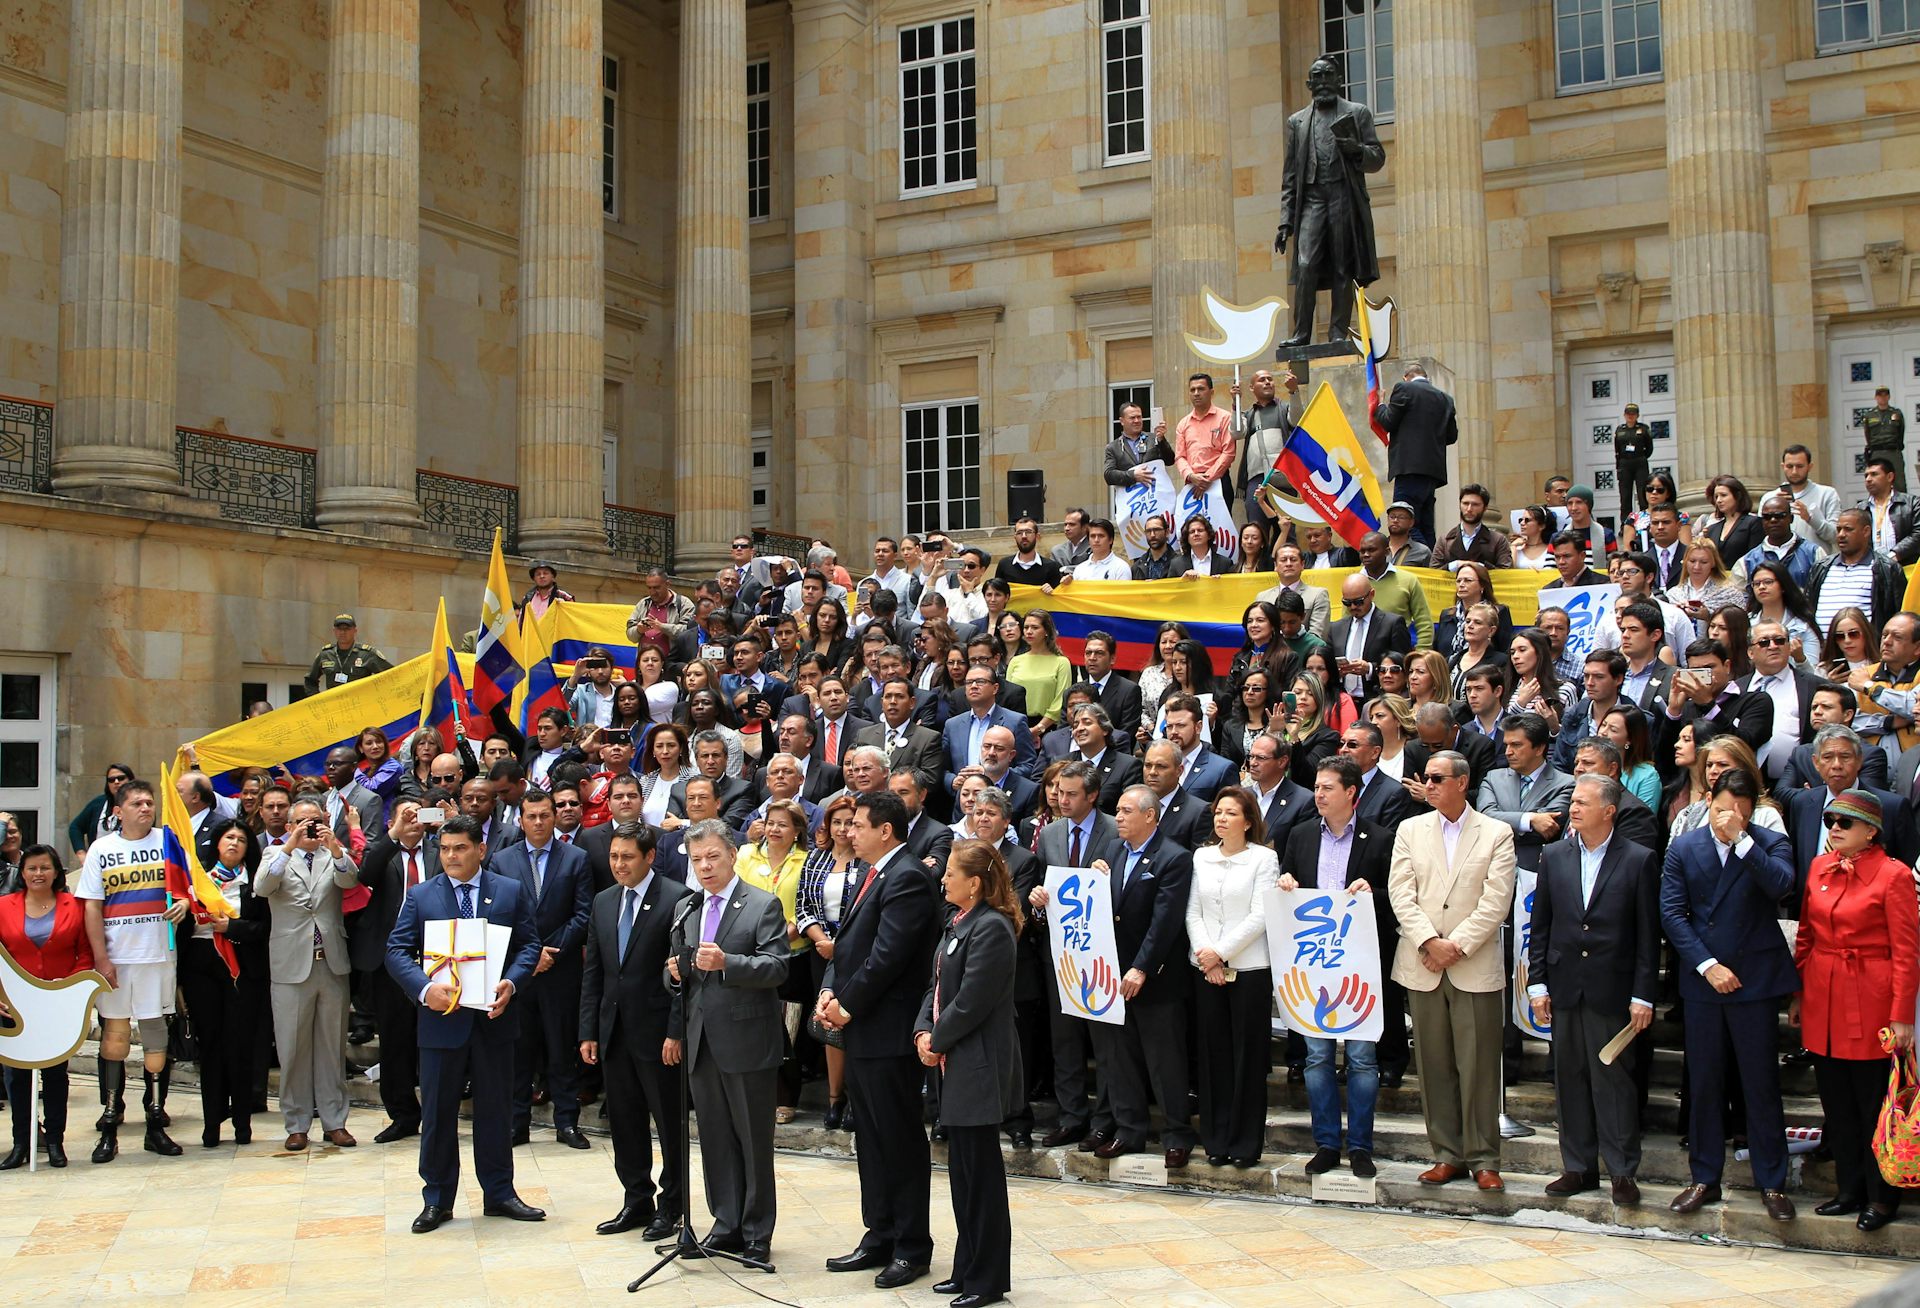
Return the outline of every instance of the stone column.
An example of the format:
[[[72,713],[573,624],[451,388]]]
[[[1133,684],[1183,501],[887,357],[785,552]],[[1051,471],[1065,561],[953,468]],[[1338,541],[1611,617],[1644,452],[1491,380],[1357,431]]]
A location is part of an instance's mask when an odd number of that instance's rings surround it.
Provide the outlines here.
[[[1178,416],[1187,412],[1185,379],[1198,365],[1184,338],[1210,328],[1200,303],[1204,285],[1229,300],[1235,297],[1236,273],[1229,138],[1230,121],[1225,62],[1230,47],[1224,0],[1159,0],[1153,10],[1150,85],[1153,358],[1157,401],[1168,413],[1169,441]],[[1223,408],[1230,372],[1216,379]]]
[[[1671,0],[1663,7],[1673,334],[1677,376],[1676,449],[1683,499],[1698,502],[1707,478],[1729,471],[1749,483],[1771,481],[1778,453],[1766,157],[1755,0]]]
[[[793,65],[798,71],[791,99],[794,127],[793,168],[796,531],[837,541],[874,534],[877,516],[872,420],[867,403],[869,352],[867,252],[872,191],[868,145],[871,81],[865,36],[867,0],[800,0],[793,8]]]
[[[1395,141],[1389,152],[1398,213],[1394,296],[1400,315],[1395,353],[1402,359],[1434,358],[1451,370],[1460,431],[1455,482],[1493,482],[1493,400],[1488,257],[1481,148],[1483,135],[1478,86],[1474,0],[1421,0],[1417,4],[1395,7],[1397,53]],[[1399,364],[1388,364],[1381,384],[1388,387],[1399,380]],[[1438,508],[1450,509],[1452,496],[1441,494]]]
[[[419,105],[419,0],[334,0],[330,10],[328,95],[321,211],[318,350],[319,368],[318,522],[323,526],[418,528],[421,516],[415,487],[418,325]]]
[[[180,491],[174,426],[180,238],[183,20],[181,0],[74,0],[71,20],[62,216],[55,490],[64,494],[135,495]]]
[[[750,419],[749,294],[746,240],[745,0],[688,0],[681,6],[674,360],[677,524],[676,570],[686,575],[709,574],[727,560],[731,535],[750,526]]]
[[[602,426],[604,346],[604,227],[601,183],[602,51],[601,0],[527,0],[524,27],[520,260],[518,322],[519,475],[521,487],[520,549],[522,553],[604,552]]]

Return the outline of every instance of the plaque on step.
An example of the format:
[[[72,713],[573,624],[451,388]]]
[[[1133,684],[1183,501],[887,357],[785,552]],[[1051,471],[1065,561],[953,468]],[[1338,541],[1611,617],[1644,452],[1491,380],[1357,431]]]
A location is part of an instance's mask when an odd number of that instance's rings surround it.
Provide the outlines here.
[[[1109,1180],[1114,1182],[1146,1186],[1165,1186],[1168,1180],[1167,1169],[1163,1158],[1152,1154],[1131,1154],[1115,1158],[1109,1161]]]
[[[1346,1171],[1330,1171],[1313,1176],[1311,1198],[1316,1202],[1333,1202],[1371,1205],[1377,1203],[1377,1178],[1359,1178]]]

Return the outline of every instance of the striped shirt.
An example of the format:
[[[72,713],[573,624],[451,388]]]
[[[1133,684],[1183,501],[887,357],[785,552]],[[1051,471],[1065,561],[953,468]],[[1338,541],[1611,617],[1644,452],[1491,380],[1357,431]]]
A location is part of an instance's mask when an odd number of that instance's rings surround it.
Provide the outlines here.
[[[1839,556],[1834,559],[1822,582],[1816,616],[1818,628],[1823,632],[1830,630],[1834,616],[1843,608],[1855,606],[1872,618],[1875,556],[1868,552],[1858,564],[1848,565]]]

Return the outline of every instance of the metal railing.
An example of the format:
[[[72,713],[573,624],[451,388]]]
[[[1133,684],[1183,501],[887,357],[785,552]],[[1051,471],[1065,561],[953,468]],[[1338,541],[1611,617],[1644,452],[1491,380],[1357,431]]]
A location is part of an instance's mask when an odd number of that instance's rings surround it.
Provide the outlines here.
[[[609,503],[604,505],[603,520],[608,548],[618,556],[633,559],[642,566],[658,566],[671,571],[673,567],[676,541],[676,519],[668,514]]]
[[[39,493],[50,492],[53,452],[53,408],[51,404],[10,397],[0,397],[0,489]]]
[[[808,537],[762,529],[755,529],[753,535],[755,556],[776,555],[792,559],[804,564],[811,541]]]
[[[421,469],[416,472],[416,486],[424,524],[441,544],[464,550],[485,553],[491,550],[494,529],[503,529],[505,551],[512,552],[517,548],[518,492],[514,486]]]
[[[314,526],[317,473],[315,451],[302,447],[272,443],[192,428],[176,427],[176,453],[184,489],[191,497],[218,505],[222,518],[251,524],[302,528]]]

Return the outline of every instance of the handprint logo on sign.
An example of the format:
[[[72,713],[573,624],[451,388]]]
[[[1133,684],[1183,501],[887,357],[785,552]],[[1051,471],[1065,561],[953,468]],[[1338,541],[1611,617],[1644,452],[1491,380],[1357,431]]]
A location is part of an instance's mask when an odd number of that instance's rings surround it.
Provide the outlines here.
[[[1327,1038],[1336,1038],[1357,1028],[1371,1016],[1379,999],[1364,980],[1354,975],[1344,976],[1338,991],[1330,995],[1325,986],[1319,987],[1316,995],[1305,968],[1294,967],[1283,976],[1279,988],[1281,1002],[1300,1026]],[[1349,1020],[1342,1020],[1342,1013],[1350,1014]]]
[[[1064,986],[1063,993],[1070,997],[1070,1002],[1086,1016],[1096,1017],[1106,1013],[1113,1005],[1119,994],[1118,982],[1109,963],[1103,959],[1095,959],[1089,968],[1082,968],[1071,951],[1062,951],[1059,962],[1060,976]]]

